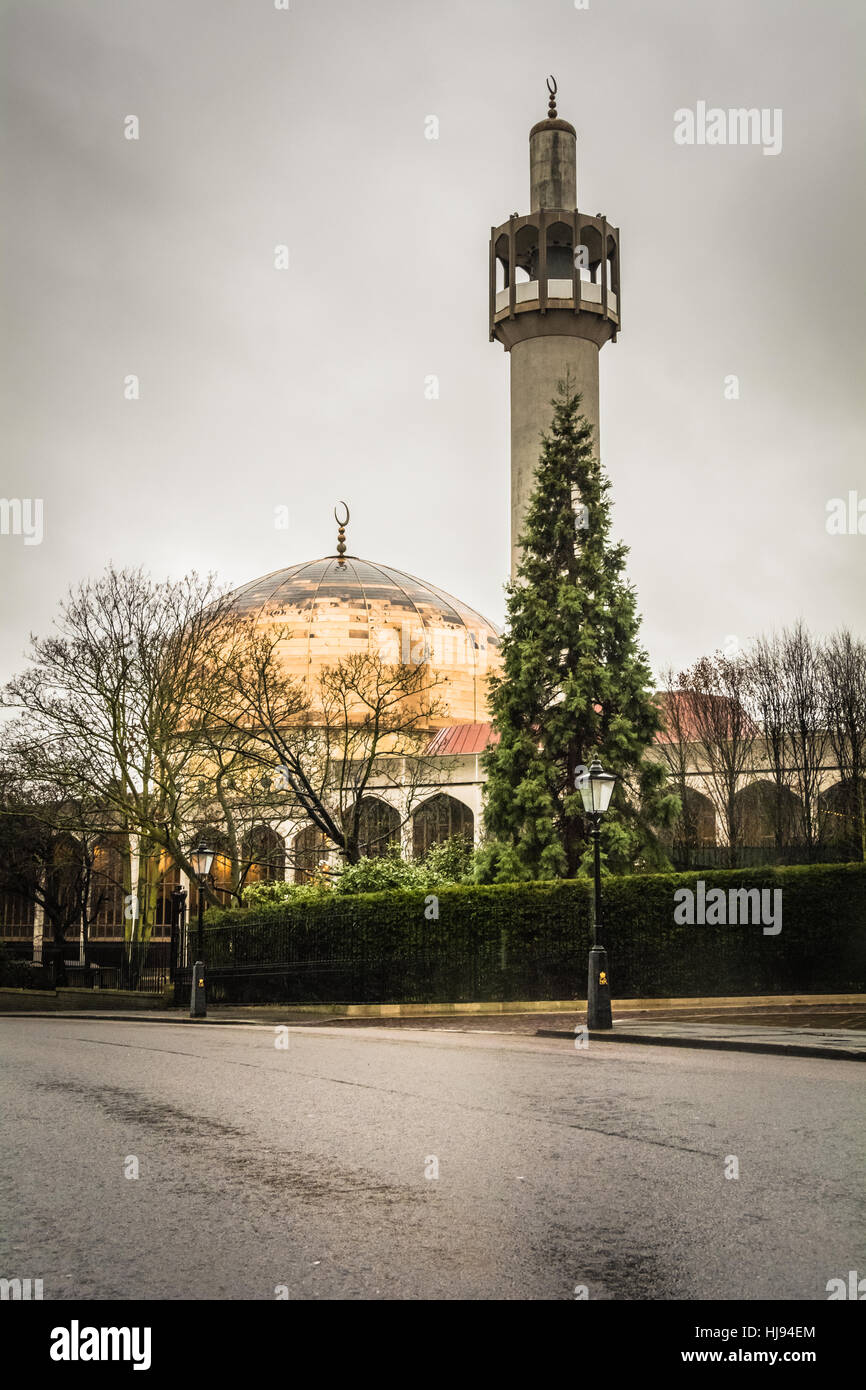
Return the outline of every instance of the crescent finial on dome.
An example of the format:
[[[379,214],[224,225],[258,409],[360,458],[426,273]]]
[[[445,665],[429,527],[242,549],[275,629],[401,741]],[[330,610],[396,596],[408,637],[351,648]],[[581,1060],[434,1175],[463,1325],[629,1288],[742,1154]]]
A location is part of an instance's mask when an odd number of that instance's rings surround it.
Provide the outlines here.
[[[345,516],[343,520],[340,519],[336,506],[334,509],[334,517],[338,524],[338,530],[337,553],[339,557],[338,563],[341,567],[345,564],[344,557],[346,551],[345,534],[345,528],[348,524],[350,519],[350,514],[348,506],[345,501],[341,501],[338,505],[345,509]]]

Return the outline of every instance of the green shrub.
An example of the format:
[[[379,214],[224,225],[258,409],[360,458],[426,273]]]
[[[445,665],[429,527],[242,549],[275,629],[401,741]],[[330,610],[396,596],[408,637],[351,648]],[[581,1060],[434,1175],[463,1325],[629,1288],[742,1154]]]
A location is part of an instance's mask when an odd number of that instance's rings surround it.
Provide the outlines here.
[[[429,887],[451,883],[472,881],[476,856],[471,840],[466,835],[456,834],[446,840],[431,846],[421,862],[427,875],[427,882]]]
[[[336,1001],[584,998],[592,915],[592,881],[582,879],[486,885],[460,884],[359,894],[335,893],[247,909],[207,913],[207,960],[221,968],[275,966],[270,997]],[[810,992],[858,992],[866,990],[866,864],[606,877],[604,882],[602,943],[608,948],[614,998]],[[717,926],[679,925],[674,920],[674,892],[681,887],[693,888],[699,878],[710,888],[782,888],[782,932],[765,936],[760,925]]]
[[[277,905],[297,901],[306,901],[318,899],[324,895],[330,895],[330,887],[320,880],[305,884],[297,884],[282,880],[268,880],[247,885],[242,892],[244,907],[254,908],[271,905]]]
[[[374,857],[364,857],[358,863],[348,865],[335,877],[334,892],[341,895],[377,892],[390,889],[424,888],[427,883],[427,875],[424,866],[416,861],[403,859],[398,846],[391,846],[385,855]]]
[[[244,907],[254,907],[314,899],[332,892],[340,895],[376,892],[392,889],[432,889],[449,883],[472,881],[476,853],[466,836],[456,835],[433,846],[421,860],[403,859],[398,846],[392,846],[385,855],[378,857],[365,857],[359,863],[328,872],[318,871],[309,883],[298,884],[277,880],[250,883],[242,892]]]

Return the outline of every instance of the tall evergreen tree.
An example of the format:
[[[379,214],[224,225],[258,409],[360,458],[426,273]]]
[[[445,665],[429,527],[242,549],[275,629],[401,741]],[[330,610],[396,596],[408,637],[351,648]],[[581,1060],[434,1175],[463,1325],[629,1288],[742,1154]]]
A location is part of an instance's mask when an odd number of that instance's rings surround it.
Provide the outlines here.
[[[487,749],[486,827],[503,846],[501,875],[546,878],[576,875],[591,862],[588,826],[575,780],[596,756],[619,777],[609,813],[602,822],[602,845],[608,867],[617,870],[666,863],[652,827],[669,823],[680,807],[675,797],[665,793],[665,768],[645,755],[661,725],[647,657],[640,643],[636,594],[624,575],[628,547],[611,542],[610,486],[593,447],[592,428],[580,411],[581,397],[569,379],[558,384],[551,428],[542,438],[542,450],[521,541],[522,555],[516,581],[507,586],[507,628],[503,643],[503,673],[490,679],[492,719],[501,741]]]

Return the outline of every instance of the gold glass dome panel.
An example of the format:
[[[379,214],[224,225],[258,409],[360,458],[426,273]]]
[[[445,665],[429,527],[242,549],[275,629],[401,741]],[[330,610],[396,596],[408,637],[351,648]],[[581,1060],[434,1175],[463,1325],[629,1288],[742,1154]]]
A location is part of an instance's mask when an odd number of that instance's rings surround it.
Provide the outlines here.
[[[332,556],[278,570],[236,590],[232,601],[237,612],[256,616],[261,623],[278,624],[291,633],[280,643],[279,654],[287,674],[312,686],[318,671],[350,654],[371,651],[389,663],[428,664],[443,681],[434,693],[447,704],[447,714],[432,723],[434,727],[487,720],[486,684],[489,673],[500,668],[500,636],[497,628],[474,609],[425,581],[388,566],[349,556]]]

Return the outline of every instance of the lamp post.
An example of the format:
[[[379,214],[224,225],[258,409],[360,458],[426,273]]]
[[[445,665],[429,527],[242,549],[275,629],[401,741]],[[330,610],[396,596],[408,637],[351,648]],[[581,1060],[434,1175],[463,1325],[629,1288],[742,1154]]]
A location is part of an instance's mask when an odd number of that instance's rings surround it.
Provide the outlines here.
[[[185,964],[185,913],[187,893],[183,886],[179,885],[174,888],[172,895],[172,920],[169,954],[169,974],[170,982],[174,983],[177,970]]]
[[[203,895],[204,882],[210,872],[214,856],[214,851],[206,847],[204,842],[200,842],[197,848],[191,852],[189,857],[193,873],[197,881],[197,934],[196,949],[197,957],[201,960],[203,949],[203,912],[204,908]]]
[[[592,945],[589,955],[587,1029],[612,1029],[611,1003],[606,950],[598,938],[602,932],[600,853],[600,821],[608,808],[616,779],[615,775],[604,772],[601,764],[596,758],[587,771],[577,782],[586,814],[591,823],[594,855],[594,915]]]

